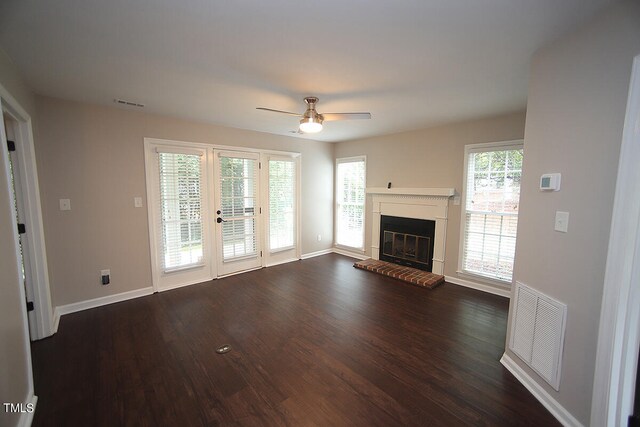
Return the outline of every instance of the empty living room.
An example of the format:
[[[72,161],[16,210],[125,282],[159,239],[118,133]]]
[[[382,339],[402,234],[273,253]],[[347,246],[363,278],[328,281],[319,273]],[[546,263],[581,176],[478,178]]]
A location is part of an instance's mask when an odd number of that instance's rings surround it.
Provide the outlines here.
[[[384,1],[134,1],[11,0],[0,2],[0,399],[0,427],[57,426],[640,426],[640,91],[640,4],[637,0],[491,1],[484,2],[432,0]]]

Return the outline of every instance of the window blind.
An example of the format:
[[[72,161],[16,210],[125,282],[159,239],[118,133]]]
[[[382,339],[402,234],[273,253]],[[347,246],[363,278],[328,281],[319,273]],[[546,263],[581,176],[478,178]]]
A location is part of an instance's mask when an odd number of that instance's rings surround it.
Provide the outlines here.
[[[515,251],[523,151],[521,145],[509,146],[496,145],[467,151],[467,160],[464,216],[464,238],[462,262],[463,271],[502,281],[508,282],[512,280]]]
[[[222,215],[225,221],[222,225],[222,242],[223,260],[227,261],[239,258],[257,255],[257,245],[256,212],[258,192],[257,185],[257,160],[251,158],[229,157],[220,153],[219,161],[221,186],[220,200]]]
[[[270,250],[275,251],[293,248],[295,246],[296,202],[296,164],[294,159],[281,160],[269,160],[269,236]]]
[[[162,243],[162,252],[161,257],[162,267],[165,272],[192,266],[203,264],[202,201],[201,187],[202,183],[202,171],[201,156],[197,154],[189,154],[170,152],[159,152],[158,157],[160,193],[159,202],[160,222],[159,226]]]
[[[364,156],[359,158],[343,159],[337,159],[336,184],[336,244],[360,249],[364,249],[364,212],[366,184],[365,161]]]

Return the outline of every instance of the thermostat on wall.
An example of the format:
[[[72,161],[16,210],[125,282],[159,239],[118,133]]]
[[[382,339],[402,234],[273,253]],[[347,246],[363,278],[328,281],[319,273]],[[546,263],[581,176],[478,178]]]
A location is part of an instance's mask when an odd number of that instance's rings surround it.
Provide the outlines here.
[[[543,174],[540,179],[540,191],[559,191],[560,187],[561,175],[560,173],[552,173],[550,174]]]

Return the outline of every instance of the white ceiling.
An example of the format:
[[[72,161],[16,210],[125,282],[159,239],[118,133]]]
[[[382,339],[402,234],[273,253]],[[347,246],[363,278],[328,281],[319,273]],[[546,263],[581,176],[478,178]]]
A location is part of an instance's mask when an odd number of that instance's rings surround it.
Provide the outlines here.
[[[35,92],[54,97],[110,105],[116,97],[146,104],[145,111],[251,130],[329,141],[339,141],[426,127],[441,123],[487,116],[526,108],[529,61],[535,50],[581,23],[611,0],[327,0],[321,1],[295,0],[3,0],[0,4],[0,45],[10,56]],[[303,113],[303,96],[319,96],[318,112],[371,111],[373,119],[326,123],[322,133],[307,137],[289,133],[298,127],[296,117],[255,110],[258,106]]]

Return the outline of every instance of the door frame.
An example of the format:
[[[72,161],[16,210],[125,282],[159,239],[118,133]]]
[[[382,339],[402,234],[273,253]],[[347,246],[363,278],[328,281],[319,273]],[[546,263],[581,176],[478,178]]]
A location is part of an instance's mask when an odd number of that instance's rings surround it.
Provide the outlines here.
[[[640,55],[634,57],[621,145],[608,251],[606,265],[601,314],[600,318],[591,413],[591,425],[604,426],[627,425],[628,416],[632,414],[640,339],[640,238],[640,171],[637,167],[640,162]]]
[[[0,97],[2,104],[2,112],[8,114],[17,124],[14,130],[19,176],[15,177],[20,183],[22,203],[24,210],[23,214],[27,232],[23,237],[26,242],[26,255],[29,259],[28,263],[30,280],[27,284],[34,299],[34,321],[30,322],[31,340],[37,340],[50,336],[56,332],[57,326],[53,316],[47,261],[41,203],[31,117],[4,87],[0,84]]]

